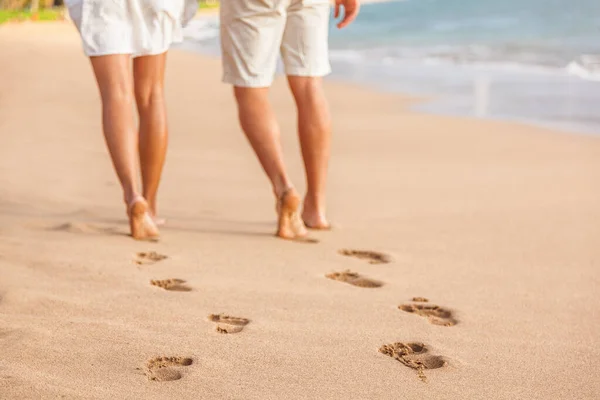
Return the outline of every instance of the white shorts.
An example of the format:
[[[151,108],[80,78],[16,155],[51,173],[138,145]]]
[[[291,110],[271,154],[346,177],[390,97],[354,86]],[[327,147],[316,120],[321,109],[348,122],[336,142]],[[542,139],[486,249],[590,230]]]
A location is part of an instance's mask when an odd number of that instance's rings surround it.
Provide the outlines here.
[[[196,13],[197,1],[193,0],[65,0],[70,16],[80,32],[85,54],[90,57],[114,54],[130,54],[135,57],[139,56],[161,54],[168,50],[171,44],[183,40],[182,26]]]
[[[223,81],[241,87],[267,87],[271,85],[275,74],[278,55],[281,54],[286,75],[320,77],[331,72],[328,56],[328,34],[330,10],[330,0],[221,0],[220,4],[222,60],[223,64]]]

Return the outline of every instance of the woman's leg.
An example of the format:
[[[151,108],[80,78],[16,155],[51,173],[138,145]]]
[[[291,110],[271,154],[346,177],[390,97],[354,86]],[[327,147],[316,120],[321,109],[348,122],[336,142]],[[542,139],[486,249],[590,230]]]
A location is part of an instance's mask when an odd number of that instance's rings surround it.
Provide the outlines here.
[[[104,135],[115,169],[123,189],[124,199],[127,206],[132,236],[137,239],[143,239],[156,236],[158,232],[153,222],[147,218],[147,205],[145,201],[140,195],[136,184],[137,176],[137,153],[138,141],[133,116],[133,88],[130,69],[130,57],[126,55],[108,55],[90,58],[99,89],[102,101],[102,115]]]
[[[164,78],[166,59],[166,53],[158,55],[144,56],[133,59],[134,88],[140,123],[139,132],[139,153],[144,197],[148,200],[150,215],[156,219],[157,211],[157,193],[167,150],[168,136],[166,109],[164,95]]]

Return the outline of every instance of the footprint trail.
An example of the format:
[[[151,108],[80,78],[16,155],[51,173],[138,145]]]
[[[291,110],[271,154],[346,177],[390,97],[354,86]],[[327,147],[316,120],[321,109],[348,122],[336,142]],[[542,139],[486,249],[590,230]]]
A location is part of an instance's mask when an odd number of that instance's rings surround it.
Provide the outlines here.
[[[245,318],[235,317],[230,316],[223,314],[212,314],[208,316],[209,320],[216,323],[216,331],[220,333],[229,334],[238,333],[242,331],[247,324],[249,324],[250,320]]]
[[[157,280],[151,280],[150,283],[152,285],[164,289],[168,291],[173,291],[188,292],[193,289],[184,283],[187,281],[181,279],[171,278],[173,279]]]
[[[184,357],[156,357],[147,361],[144,371],[149,380],[156,381],[174,381],[182,378],[182,375],[178,367],[190,366],[193,362],[192,358]]]
[[[352,272],[348,270],[341,272],[335,272],[325,275],[326,278],[350,284],[351,285],[363,288],[377,288],[383,286],[383,283],[363,276],[357,273]]]
[[[454,326],[459,322],[454,317],[452,311],[448,309],[432,304],[405,304],[397,307],[402,311],[414,314],[422,317],[426,317],[429,321],[431,323],[435,325],[446,326]]]
[[[148,252],[140,252],[136,254],[136,258],[132,261],[138,265],[148,265],[153,264],[168,258],[167,256],[158,253],[154,251]]]
[[[388,255],[383,253],[372,251],[363,250],[341,249],[338,253],[345,256],[353,257],[364,260],[366,260],[371,264],[383,264],[391,262],[391,257]]]
[[[435,369],[443,367],[447,364],[446,360],[440,356],[428,354],[429,350],[425,344],[416,342],[409,342],[407,343],[398,342],[381,346],[379,352],[393,358],[408,367],[416,370],[419,377],[423,382],[428,381],[424,371],[428,369]]]

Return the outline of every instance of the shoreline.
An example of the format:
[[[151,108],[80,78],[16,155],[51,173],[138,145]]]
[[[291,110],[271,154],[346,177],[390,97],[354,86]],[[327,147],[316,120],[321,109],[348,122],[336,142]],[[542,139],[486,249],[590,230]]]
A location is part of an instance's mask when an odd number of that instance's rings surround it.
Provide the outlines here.
[[[158,243],[135,242],[126,235],[128,227],[120,191],[101,133],[100,108],[96,85],[74,28],[63,23],[16,25],[0,30],[1,74],[6,78],[0,96],[0,344],[0,391],[5,398],[130,399],[201,398],[271,399],[398,399],[398,392],[407,400],[485,398],[497,400],[565,398],[594,399],[599,392],[600,320],[592,317],[600,305],[597,271],[600,264],[600,186],[600,142],[594,138],[504,122],[424,115],[410,111],[411,98],[331,81],[325,83],[332,110],[334,134],[329,182],[330,216],[336,230],[314,233],[319,244],[285,242],[274,238],[274,201],[267,182],[238,125],[231,88],[221,83],[219,61],[185,51],[170,52],[165,91],[169,115],[170,145],[160,194],[159,211],[168,221]],[[303,167],[296,135],[296,112],[284,79],[277,78],[270,93],[281,128],[284,153],[292,179],[304,191]],[[378,351],[395,342],[427,344],[430,355],[444,357],[445,367],[424,371],[427,383],[412,369]],[[145,372],[154,357],[181,357],[192,359],[176,369],[181,379],[170,382],[151,381]],[[406,310],[417,296],[452,312],[454,326],[441,326]],[[222,313],[251,320],[238,334],[220,334],[210,315]],[[384,284],[367,289],[327,278],[331,273],[349,270]],[[378,252],[391,259],[385,265],[342,255],[346,249]],[[168,291],[150,283],[167,279],[184,279],[190,291]],[[153,263],[139,254],[153,251],[168,258]]]
[[[596,99],[600,83],[584,80],[559,71],[536,73],[526,67],[522,70],[497,66],[484,66],[464,64],[429,64],[421,62],[397,60],[393,62],[365,61],[360,53],[332,48],[331,59],[333,70],[330,80],[341,81],[358,84],[370,89],[406,96],[427,98],[428,102],[419,104],[414,110],[434,115],[448,115],[487,120],[518,122],[539,127],[600,137],[600,121],[591,101]],[[175,47],[205,56],[219,57],[218,34],[218,23],[212,16],[194,23],[187,31],[186,42]]]

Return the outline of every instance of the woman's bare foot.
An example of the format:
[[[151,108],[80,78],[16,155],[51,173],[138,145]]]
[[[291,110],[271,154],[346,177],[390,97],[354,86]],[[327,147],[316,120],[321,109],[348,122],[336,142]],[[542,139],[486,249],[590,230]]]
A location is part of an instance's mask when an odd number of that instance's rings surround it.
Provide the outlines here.
[[[148,207],[148,212],[157,227],[164,226],[166,223],[166,219],[159,217],[157,211],[156,202],[155,200],[153,201],[144,195],[144,197],[146,200]]]
[[[305,199],[302,214],[302,219],[306,227],[310,229],[317,230],[330,230],[331,226],[326,217],[324,212],[318,210],[318,209],[313,202],[306,198]]]
[[[280,197],[277,205],[278,219],[278,227],[277,236],[282,238],[291,240],[304,238],[307,234],[307,230],[299,214],[300,198],[295,189],[289,188]]]
[[[166,219],[164,218],[157,217],[153,217],[154,223],[155,221],[156,226],[161,227],[159,226],[164,226],[166,223]]]
[[[150,212],[150,215],[156,226],[159,227],[164,226],[166,223],[166,219],[164,218],[159,217],[155,214]]]
[[[128,215],[130,224],[131,234],[132,237],[137,240],[144,240],[157,238],[159,235],[158,229],[154,221],[148,212],[148,206],[143,197],[139,196],[129,203],[128,210]]]

